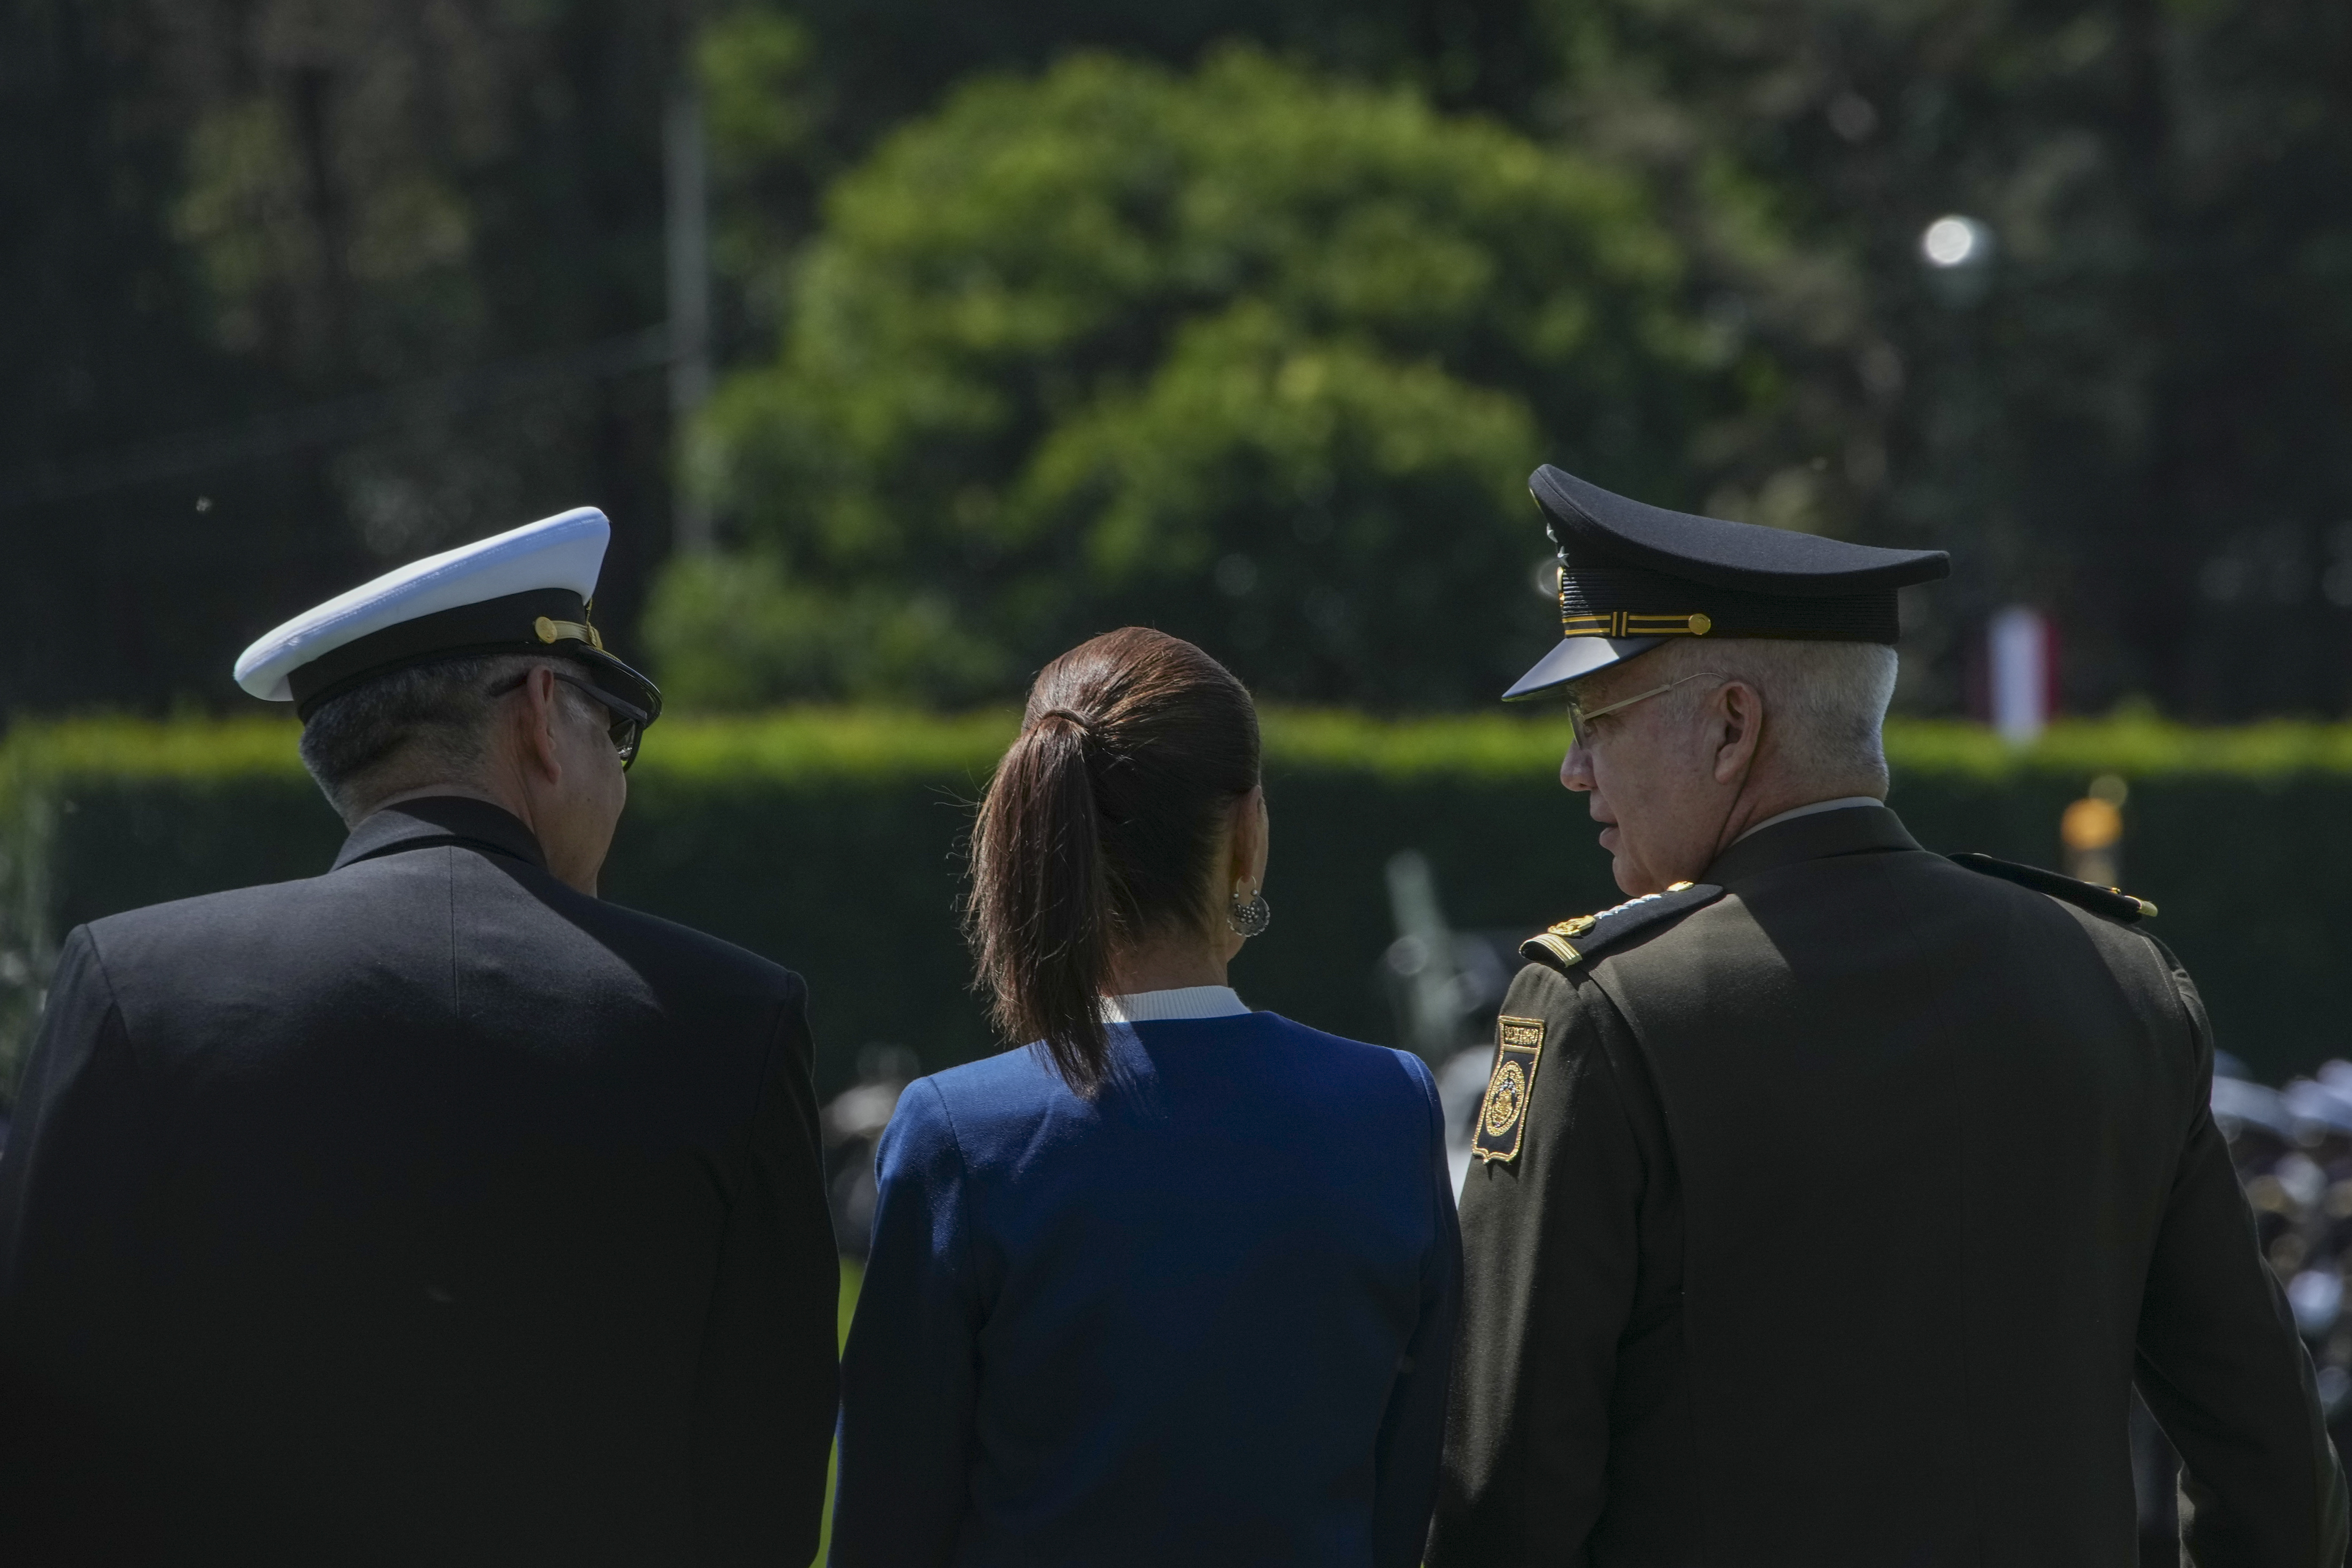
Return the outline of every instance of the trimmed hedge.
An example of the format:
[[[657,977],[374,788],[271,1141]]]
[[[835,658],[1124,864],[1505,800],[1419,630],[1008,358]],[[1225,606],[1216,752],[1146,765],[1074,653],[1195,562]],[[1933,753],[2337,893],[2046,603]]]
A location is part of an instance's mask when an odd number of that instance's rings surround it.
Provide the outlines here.
[[[955,924],[960,842],[989,769],[1015,726],[1010,713],[950,716],[812,709],[733,721],[667,721],[650,738],[604,881],[606,895],[733,939],[809,975],[825,1089],[845,1083],[866,1043],[906,1044],[935,1068],[991,1049]],[[2352,925],[2352,726],[2274,723],[2213,731],[2128,719],[2062,725],[2021,751],[1969,724],[1910,721],[1889,727],[1896,805],[1924,844],[2057,865],[2057,816],[2095,773],[2130,779],[2126,886],[2163,907],[2156,928],[2200,976],[2225,1046],[2273,1078],[2339,1053],[2337,947]],[[1556,716],[1504,714],[1387,721],[1343,713],[1271,710],[1265,717],[1276,925],[1236,965],[1236,982],[1254,1001],[1340,1032],[1381,1040],[1395,1033],[1375,968],[1392,935],[1383,868],[1400,848],[1423,851],[1456,927],[1520,931],[1618,899],[1580,804],[1562,796],[1554,778],[1563,733]],[[313,875],[330,860],[342,830],[299,769],[292,725],[271,720],[142,721],[108,719],[18,726],[0,746],[0,1058],[18,1055],[57,938],[75,923],[124,908],[229,886]]]

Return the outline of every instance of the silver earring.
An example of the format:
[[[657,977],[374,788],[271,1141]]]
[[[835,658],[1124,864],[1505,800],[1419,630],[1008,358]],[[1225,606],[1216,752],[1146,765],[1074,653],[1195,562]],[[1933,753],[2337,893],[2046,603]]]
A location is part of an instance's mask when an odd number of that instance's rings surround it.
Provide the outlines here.
[[[1249,939],[1261,935],[1270,927],[1271,909],[1262,892],[1254,893],[1244,902],[1237,890],[1230,903],[1226,916],[1229,927],[1236,934]]]

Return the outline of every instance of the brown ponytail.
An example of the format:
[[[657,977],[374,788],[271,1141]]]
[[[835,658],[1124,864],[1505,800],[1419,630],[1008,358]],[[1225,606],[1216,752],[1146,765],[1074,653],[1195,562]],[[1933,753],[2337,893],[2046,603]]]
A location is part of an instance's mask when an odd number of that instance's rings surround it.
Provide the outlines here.
[[[1154,630],[1130,627],[1097,637],[1053,661],[1032,686],[1022,730],[991,782],[977,821],[966,926],[995,1026],[1010,1041],[1041,1041],[1066,1084],[1089,1094],[1108,1073],[1108,1042],[1098,1006],[1115,951],[1169,930],[1207,926],[1222,910],[1210,862],[1225,814],[1259,782],[1259,735],[1250,695],[1228,670],[1192,644]]]

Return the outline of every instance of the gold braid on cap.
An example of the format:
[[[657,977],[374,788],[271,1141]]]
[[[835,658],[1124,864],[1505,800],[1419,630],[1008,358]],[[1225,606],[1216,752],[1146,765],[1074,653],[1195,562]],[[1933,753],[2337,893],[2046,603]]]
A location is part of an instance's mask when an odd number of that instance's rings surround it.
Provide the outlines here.
[[[1707,614],[1648,615],[1618,610],[1586,614],[1563,614],[1563,637],[1587,636],[1617,638],[1679,635],[1706,636],[1713,629],[1713,621]]]
[[[592,623],[560,621],[542,616],[535,620],[533,629],[541,643],[551,644],[562,639],[583,641],[599,651],[604,650],[601,636]]]

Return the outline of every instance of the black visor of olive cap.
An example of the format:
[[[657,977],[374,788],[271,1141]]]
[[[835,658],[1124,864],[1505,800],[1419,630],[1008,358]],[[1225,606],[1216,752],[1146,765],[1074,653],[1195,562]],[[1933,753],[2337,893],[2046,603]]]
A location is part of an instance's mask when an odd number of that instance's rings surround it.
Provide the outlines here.
[[[1864,546],[1804,533],[1677,512],[1619,496],[1548,465],[1537,469],[1528,482],[1559,552],[1562,641],[1504,694],[1505,701],[1539,697],[1681,637],[1841,641],[1893,645],[1898,640],[1897,589],[1948,575],[1947,552]]]

